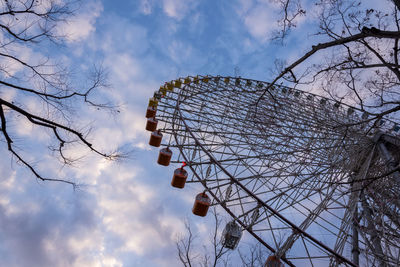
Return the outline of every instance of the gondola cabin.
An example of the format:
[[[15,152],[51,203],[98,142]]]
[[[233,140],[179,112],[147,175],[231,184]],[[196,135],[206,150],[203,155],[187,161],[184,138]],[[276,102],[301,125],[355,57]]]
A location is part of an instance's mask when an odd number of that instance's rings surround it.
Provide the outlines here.
[[[194,204],[192,211],[194,213],[192,214],[203,217],[207,215],[208,209],[211,203],[211,199],[208,197],[206,193],[200,193],[196,196]]]
[[[153,97],[154,98],[150,98],[149,101],[148,107],[149,106],[157,107],[158,105],[158,100],[157,99]]]
[[[170,163],[170,161],[172,156],[172,152],[168,147],[160,150],[158,159],[157,163],[164,166],[168,166]]]
[[[159,90],[162,95],[162,96],[166,96],[167,90],[166,86],[160,86],[160,89]]]
[[[241,239],[242,233],[240,226],[233,221],[230,221],[232,222],[227,223],[223,232],[221,242],[224,247],[231,249],[235,249],[239,243],[240,239]]]
[[[150,118],[155,117],[156,113],[156,108],[152,106],[149,106],[147,109],[146,114],[146,118]]]
[[[174,85],[173,87],[172,80],[171,82],[166,84],[167,88],[167,91],[173,91]]]
[[[155,99],[158,101],[161,99],[162,95],[162,93],[158,91],[155,91],[153,97]]]
[[[284,266],[281,262],[279,258],[278,258],[274,255],[272,255],[268,257],[265,263],[264,267],[284,267]]]
[[[144,128],[148,131],[151,131],[152,132],[156,130],[157,129],[157,125],[158,123],[157,119],[153,117],[154,118],[149,118],[147,119],[146,128]]]
[[[186,181],[186,180],[188,176],[187,171],[183,169],[183,167],[175,170],[174,173],[171,183],[172,186],[178,188],[184,188]]]
[[[160,130],[156,131],[153,131],[150,137],[149,145],[156,147],[159,147],[161,145],[162,137],[163,136],[161,132],[160,131]]]
[[[174,86],[177,88],[181,88],[182,83],[180,79],[178,79],[177,81],[176,79]]]

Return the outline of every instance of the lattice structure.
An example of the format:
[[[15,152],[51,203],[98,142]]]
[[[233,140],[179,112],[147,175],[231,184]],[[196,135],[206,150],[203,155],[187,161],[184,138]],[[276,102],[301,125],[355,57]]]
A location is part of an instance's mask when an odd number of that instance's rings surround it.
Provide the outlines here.
[[[241,227],[251,234],[288,266],[400,266],[400,223],[399,172],[392,171],[398,166],[400,141],[396,122],[387,121],[378,129],[376,121],[369,121],[352,108],[316,95],[285,87],[273,87],[260,99],[269,83],[240,78],[197,76],[173,81],[162,86],[151,101],[154,105],[158,104],[156,117],[159,121],[158,128],[164,135],[162,147],[168,146],[173,152],[173,163],[187,162],[190,172],[188,182],[201,183],[214,204],[220,204]]]

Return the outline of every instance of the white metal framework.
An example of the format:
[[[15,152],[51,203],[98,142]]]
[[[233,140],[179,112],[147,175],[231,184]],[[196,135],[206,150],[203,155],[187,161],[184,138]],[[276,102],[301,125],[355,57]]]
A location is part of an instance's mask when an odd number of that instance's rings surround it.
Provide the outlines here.
[[[246,230],[288,266],[400,266],[400,218],[399,173],[395,169],[399,162],[400,140],[397,133],[398,128],[393,122],[385,122],[385,129],[376,127],[376,122],[368,120],[352,108],[316,95],[285,87],[273,87],[260,99],[268,83],[241,78],[196,76],[168,83],[155,94],[158,104],[156,118],[160,121],[158,129],[165,134],[162,146],[168,146],[174,153],[172,162],[178,163],[185,161],[191,171],[188,182],[202,183],[205,191],[212,196],[213,202],[222,206],[242,228]]]

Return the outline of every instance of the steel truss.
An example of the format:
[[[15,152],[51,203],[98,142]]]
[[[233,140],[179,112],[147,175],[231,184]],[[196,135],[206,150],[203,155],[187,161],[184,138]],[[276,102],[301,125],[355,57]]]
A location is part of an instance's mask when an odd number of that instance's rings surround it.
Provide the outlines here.
[[[273,87],[260,99],[268,83],[254,80],[230,77],[201,77],[197,76],[171,82],[162,87],[155,95],[158,102],[156,118],[160,121],[159,129],[169,138],[164,138],[162,145],[174,150],[174,163],[186,162],[192,174],[188,182],[200,183],[212,197],[214,205],[220,204],[237,223],[289,266],[400,266],[399,172],[394,171],[399,163],[400,140],[397,134],[374,127],[371,121],[365,120],[352,108],[319,96],[286,87]]]

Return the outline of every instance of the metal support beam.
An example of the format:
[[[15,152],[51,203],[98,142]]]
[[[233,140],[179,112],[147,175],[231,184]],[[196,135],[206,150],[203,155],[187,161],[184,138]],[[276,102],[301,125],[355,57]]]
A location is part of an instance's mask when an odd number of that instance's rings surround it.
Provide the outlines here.
[[[384,254],[382,249],[381,242],[379,236],[375,227],[375,224],[373,220],[372,213],[371,209],[366,199],[364,192],[361,192],[360,197],[361,202],[363,210],[363,213],[367,221],[367,226],[369,234],[372,247],[371,248],[372,252],[378,260],[380,266],[384,267],[387,266],[384,260]]]
[[[400,147],[400,139],[397,137],[392,136],[387,134],[382,134],[381,138],[385,141],[392,144],[397,146]]]
[[[359,266],[359,258],[360,252],[359,248],[358,225],[358,220],[357,222],[358,214],[358,208],[356,204],[353,216],[352,235],[352,260],[355,265]]]
[[[331,198],[333,195],[335,190],[338,185],[334,185],[327,194],[324,199],[314,210],[310,212],[306,219],[303,221],[299,227],[302,231],[306,231],[307,229],[318,217],[327,207]],[[296,240],[301,236],[301,233],[297,232],[293,232],[286,240],[282,246],[278,249],[277,250],[276,255],[279,259],[280,258],[285,255],[286,252],[290,249],[291,249]]]
[[[342,221],[335,245],[335,250],[339,253],[343,253],[343,250],[352,230],[356,227],[353,223],[357,212],[357,206],[359,202],[360,196],[366,176],[367,177],[376,149],[375,145],[369,150],[371,151],[366,152],[368,156],[363,160],[362,157],[363,162],[359,168],[359,169],[354,170],[355,174],[350,174],[350,179],[351,183],[350,192],[351,192],[348,203],[348,207],[345,212],[343,216]],[[352,239],[352,249],[358,250],[358,238],[357,240]],[[333,259],[330,263],[329,267],[339,266],[340,262]],[[352,261],[355,265],[359,266],[354,260],[354,253]],[[355,237],[354,232],[352,233],[351,238]],[[358,260],[356,257],[356,261]]]
[[[378,142],[379,151],[385,160],[385,162],[389,170],[389,171],[393,171],[397,166],[398,163],[397,163],[392,155],[383,142]],[[398,171],[397,171],[393,173],[393,175],[395,179],[397,184],[400,185],[400,172]]]

